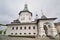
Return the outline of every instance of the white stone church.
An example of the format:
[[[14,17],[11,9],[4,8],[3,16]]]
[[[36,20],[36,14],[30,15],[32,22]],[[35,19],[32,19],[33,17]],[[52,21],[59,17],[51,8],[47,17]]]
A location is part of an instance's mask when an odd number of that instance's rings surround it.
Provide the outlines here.
[[[54,24],[54,20],[58,19],[56,18],[47,18],[43,13],[42,11],[43,16],[42,14],[41,18],[38,18],[38,15],[36,15],[36,20],[35,18],[33,22],[32,19],[32,15],[33,17],[32,12],[29,11],[26,3],[23,10],[19,12],[19,18],[15,20],[9,24],[7,24],[7,28],[6,35],[13,36],[40,36],[41,37],[46,36],[50,36],[54,37],[58,35],[56,34],[58,34]]]

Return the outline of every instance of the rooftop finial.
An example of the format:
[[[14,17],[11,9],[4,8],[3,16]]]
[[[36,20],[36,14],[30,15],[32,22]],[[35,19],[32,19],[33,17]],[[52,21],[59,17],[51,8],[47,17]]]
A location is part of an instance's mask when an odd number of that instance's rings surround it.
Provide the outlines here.
[[[24,10],[28,10],[27,4],[24,5]]]
[[[38,19],[38,15],[36,10],[36,21]]]
[[[42,10],[41,9],[42,16],[41,17],[42,19],[46,19],[47,18],[44,14]]]
[[[44,15],[42,10],[41,9],[42,17]]]

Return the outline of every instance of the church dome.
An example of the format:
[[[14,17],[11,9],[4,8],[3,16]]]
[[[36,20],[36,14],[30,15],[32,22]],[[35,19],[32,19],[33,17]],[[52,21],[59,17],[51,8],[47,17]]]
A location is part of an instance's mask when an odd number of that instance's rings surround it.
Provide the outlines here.
[[[24,7],[25,8],[21,11],[20,11],[19,15],[23,12],[27,12],[31,14],[32,17],[32,13],[29,11],[27,6],[29,5],[25,4]]]

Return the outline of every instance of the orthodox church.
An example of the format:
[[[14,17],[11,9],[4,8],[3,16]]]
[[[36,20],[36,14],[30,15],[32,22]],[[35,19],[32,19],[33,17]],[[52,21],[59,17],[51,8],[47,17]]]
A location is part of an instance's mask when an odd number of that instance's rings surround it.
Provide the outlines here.
[[[42,15],[41,18],[38,18],[38,15],[36,13],[36,20],[35,18],[33,22],[32,19],[32,15],[33,17],[32,12],[31,13],[28,9],[28,5],[26,4],[25,3],[24,8],[23,10],[19,12],[19,18],[15,20],[12,20],[14,21],[9,24],[6,24],[7,28],[6,35],[11,36],[34,36],[34,37],[38,36],[42,37],[49,36],[53,37],[57,36],[58,32],[57,34],[57,30],[55,26],[54,21],[58,18],[47,18],[43,13],[42,11]]]

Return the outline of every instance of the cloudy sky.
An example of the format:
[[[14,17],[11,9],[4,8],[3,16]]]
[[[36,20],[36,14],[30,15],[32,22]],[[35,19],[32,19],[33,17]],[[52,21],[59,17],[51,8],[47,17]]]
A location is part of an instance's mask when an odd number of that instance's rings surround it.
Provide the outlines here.
[[[60,0],[0,0],[0,23],[7,24],[5,23],[9,23],[15,19],[16,19],[20,16],[18,14],[22,9],[23,11],[24,5],[24,4],[28,4],[29,12],[30,10],[33,14],[33,18],[35,18],[36,12],[40,18],[41,16],[41,8],[43,10],[44,14],[48,17],[57,17],[58,19],[57,18],[56,22],[60,21]]]

